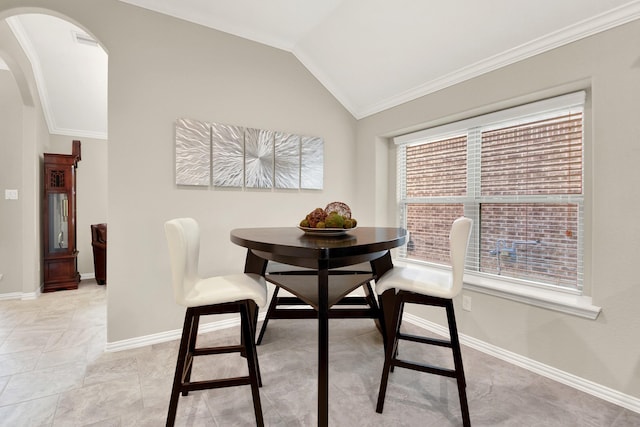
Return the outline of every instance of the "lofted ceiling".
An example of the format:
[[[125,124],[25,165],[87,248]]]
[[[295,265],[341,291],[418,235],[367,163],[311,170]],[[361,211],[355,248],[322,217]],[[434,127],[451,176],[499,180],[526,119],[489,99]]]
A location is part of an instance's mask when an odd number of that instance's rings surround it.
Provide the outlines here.
[[[579,39],[640,18],[640,0],[538,0],[534,2],[507,0],[455,0],[437,2],[422,0],[235,0],[119,0],[126,3],[169,15],[291,52],[357,119],[365,117],[446,87]],[[36,59],[30,58],[35,67],[41,69],[45,109],[60,129],[75,130],[106,136],[106,54],[96,45],[91,52],[88,45],[74,41],[68,32],[77,30],[60,28],[56,18],[39,15],[21,15],[11,27],[22,27],[22,34]],[[92,59],[82,58],[82,76],[74,72],[79,60],[72,51],[97,54]],[[94,82],[87,78],[87,71],[96,72]],[[79,87],[80,80],[95,87]],[[75,61],[59,61],[61,57],[71,57]],[[94,105],[80,107],[85,101]]]
[[[31,63],[49,132],[54,134],[102,139],[107,139],[107,80],[108,58],[106,52],[83,30],[69,22],[49,15],[37,14],[24,14],[7,18],[7,22]]]

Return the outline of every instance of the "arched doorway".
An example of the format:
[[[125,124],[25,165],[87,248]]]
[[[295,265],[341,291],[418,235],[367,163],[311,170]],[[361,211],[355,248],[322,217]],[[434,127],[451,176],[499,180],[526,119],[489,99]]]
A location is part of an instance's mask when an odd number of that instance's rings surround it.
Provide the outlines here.
[[[87,31],[64,17],[46,11],[24,14],[19,10],[9,16],[0,16],[0,56],[7,65],[4,74],[10,73],[20,97],[14,97],[14,102],[19,104],[19,119],[3,130],[11,133],[11,138],[0,138],[0,144],[11,144],[11,150],[1,146],[2,152],[12,156],[12,166],[0,179],[0,189],[19,189],[19,200],[4,203],[3,218],[8,218],[12,226],[0,243],[0,253],[6,255],[4,265],[0,264],[0,272],[4,277],[0,282],[0,295],[7,294],[20,298],[29,298],[37,296],[42,279],[41,264],[41,217],[40,213],[41,161],[43,152],[65,152],[70,150],[72,138],[83,141],[83,160],[79,167],[78,200],[79,207],[78,222],[79,270],[83,278],[91,277],[93,270],[89,223],[106,222],[107,139],[106,128],[107,103],[106,98],[107,70],[106,53]],[[84,107],[71,95],[72,91],[80,92],[85,97],[101,98],[102,109],[90,117],[90,108]],[[82,52],[101,51],[105,61],[82,61]],[[50,48],[57,38],[78,51],[74,54]],[[92,76],[95,80],[97,74],[103,88],[91,88]],[[85,125],[80,126],[68,125],[80,116]],[[95,115],[102,115],[102,124],[95,120]],[[42,49],[46,49],[48,57],[43,57]],[[59,82],[66,77],[68,82]],[[3,267],[9,274],[3,274]]]

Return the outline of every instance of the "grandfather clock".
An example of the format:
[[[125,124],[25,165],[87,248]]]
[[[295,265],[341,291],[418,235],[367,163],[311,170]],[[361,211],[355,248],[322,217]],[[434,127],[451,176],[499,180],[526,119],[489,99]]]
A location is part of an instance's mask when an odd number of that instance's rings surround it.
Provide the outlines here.
[[[72,144],[72,155],[44,153],[44,196],[43,200],[44,260],[44,292],[67,289],[77,289],[80,278],[77,268],[76,221],[76,174],[77,164],[81,159],[81,142],[75,139]]]

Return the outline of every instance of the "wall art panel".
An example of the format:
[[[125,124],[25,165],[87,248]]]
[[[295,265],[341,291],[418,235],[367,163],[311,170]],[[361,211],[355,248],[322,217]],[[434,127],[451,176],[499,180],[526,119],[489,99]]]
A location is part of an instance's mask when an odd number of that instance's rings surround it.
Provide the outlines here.
[[[210,186],[211,155],[210,132],[210,126],[208,123],[195,120],[185,119],[177,119],[175,125],[175,156],[176,160],[175,164],[176,170],[175,181],[177,185]]]
[[[179,118],[175,124],[176,184],[188,186],[210,186],[221,187],[277,189],[323,189],[324,151],[324,143],[322,137],[302,136],[280,131],[274,131]]]
[[[323,139],[318,137],[301,136],[301,180],[300,187],[304,189],[323,189]]]
[[[212,170],[213,185],[220,187],[243,187],[244,179],[244,128],[239,126],[220,124],[213,123],[211,127]]]
[[[285,189],[298,189],[300,186],[300,136],[282,132],[276,132],[274,138],[275,160],[275,187]]]
[[[249,188],[272,188],[274,180],[274,132],[265,130],[250,128],[245,129],[245,186]]]

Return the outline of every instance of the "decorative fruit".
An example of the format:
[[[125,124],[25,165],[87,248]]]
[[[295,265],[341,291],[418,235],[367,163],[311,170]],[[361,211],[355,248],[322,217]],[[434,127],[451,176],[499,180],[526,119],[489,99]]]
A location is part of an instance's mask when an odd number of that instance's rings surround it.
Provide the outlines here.
[[[334,211],[329,214],[325,220],[325,226],[328,228],[343,228],[344,226],[344,217],[336,212]]]
[[[349,206],[345,203],[336,201],[337,202],[332,202],[328,204],[325,208],[325,212],[328,214],[332,212],[336,212],[341,215],[345,218],[351,218],[352,213]]]
[[[332,202],[327,205],[325,209],[317,208],[312,211],[301,221],[299,225],[306,228],[341,228],[348,229],[356,227],[357,222],[356,219],[351,217],[351,211],[348,205],[342,202]]]
[[[316,208],[310,213],[306,216],[306,220],[308,221],[309,225],[309,227],[313,228],[317,228],[317,224],[324,221],[325,220],[327,215],[323,208]]]

